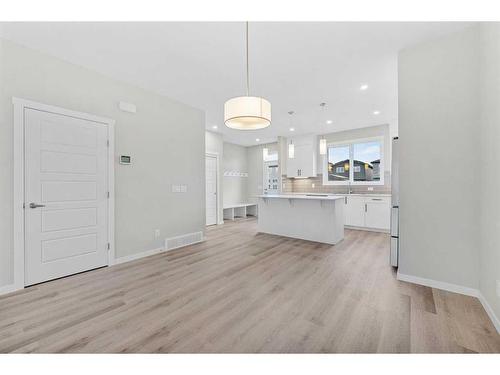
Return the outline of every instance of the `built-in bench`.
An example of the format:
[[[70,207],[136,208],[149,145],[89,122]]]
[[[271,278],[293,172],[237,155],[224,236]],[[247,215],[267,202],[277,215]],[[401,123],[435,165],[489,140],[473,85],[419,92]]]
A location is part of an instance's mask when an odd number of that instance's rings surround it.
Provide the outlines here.
[[[242,217],[244,218],[248,216],[257,216],[257,207],[258,207],[256,203],[238,203],[234,204],[223,206],[223,216],[224,220],[233,220],[237,217]]]

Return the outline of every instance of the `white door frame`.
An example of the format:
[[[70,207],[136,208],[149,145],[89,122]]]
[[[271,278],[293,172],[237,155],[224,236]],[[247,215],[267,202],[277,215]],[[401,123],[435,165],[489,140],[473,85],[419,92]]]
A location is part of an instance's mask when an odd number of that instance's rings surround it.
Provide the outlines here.
[[[114,228],[114,120],[89,114],[66,109],[19,98],[13,97],[12,101],[14,109],[13,146],[13,245],[14,266],[13,285],[12,290],[17,290],[25,288],[25,235],[24,218],[25,214],[24,205],[25,192],[24,179],[25,152],[24,148],[25,142],[24,126],[25,116],[25,109],[32,109],[91,121],[107,125],[109,142],[108,153],[108,189],[110,195],[108,201],[108,240],[110,247],[108,254],[108,265],[113,265],[115,261]]]
[[[219,207],[220,201],[219,197],[220,191],[219,182],[220,178],[219,161],[219,154],[214,152],[206,152],[204,157],[215,157],[216,159],[216,188],[217,192],[216,197],[216,225],[220,225],[219,218]],[[206,175],[205,177],[205,189],[206,187]],[[205,207],[206,209],[206,205],[205,203]]]

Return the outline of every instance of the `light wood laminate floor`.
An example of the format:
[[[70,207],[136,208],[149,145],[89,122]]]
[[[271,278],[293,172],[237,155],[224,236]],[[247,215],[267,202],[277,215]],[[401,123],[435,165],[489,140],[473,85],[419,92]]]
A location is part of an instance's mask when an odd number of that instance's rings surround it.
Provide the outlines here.
[[[0,352],[251,352],[276,353],[405,352],[500,352],[500,337],[477,299],[430,288],[397,281],[394,270],[388,265],[389,239],[387,234],[348,230],[344,241],[334,246],[257,233],[255,219],[245,219],[207,229],[207,242],[166,253],[41,284],[0,298]]]

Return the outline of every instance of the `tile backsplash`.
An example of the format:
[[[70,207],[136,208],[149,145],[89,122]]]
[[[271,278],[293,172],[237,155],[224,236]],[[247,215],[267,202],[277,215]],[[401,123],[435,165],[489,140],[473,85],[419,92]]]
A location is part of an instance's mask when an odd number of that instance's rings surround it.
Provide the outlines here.
[[[347,192],[348,187],[345,185],[323,185],[323,175],[319,175],[314,178],[298,179],[285,177],[287,176],[282,176],[282,193],[319,193],[342,194]],[[390,179],[390,172],[386,171],[384,175],[384,185],[351,185],[351,188],[354,193],[377,193],[390,194],[391,190]],[[374,189],[372,190],[368,190],[369,187]]]

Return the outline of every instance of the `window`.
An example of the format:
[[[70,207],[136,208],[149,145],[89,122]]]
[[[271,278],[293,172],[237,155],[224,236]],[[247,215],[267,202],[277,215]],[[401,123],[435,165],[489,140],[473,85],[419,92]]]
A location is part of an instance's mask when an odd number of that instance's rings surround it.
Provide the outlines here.
[[[349,146],[336,146],[328,148],[328,181],[345,181],[349,180],[349,152],[350,154]]]
[[[383,138],[374,138],[365,140],[357,140],[341,144],[329,144],[327,150],[327,156],[323,176],[323,184],[345,184],[349,183],[356,184],[383,184]]]

